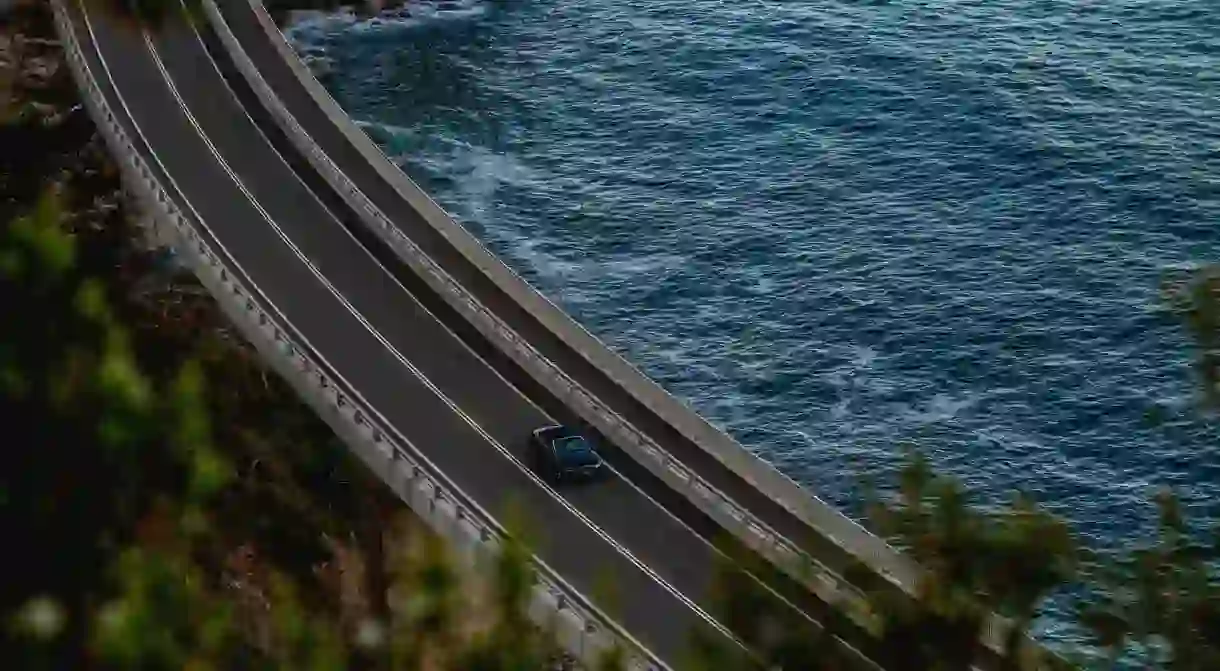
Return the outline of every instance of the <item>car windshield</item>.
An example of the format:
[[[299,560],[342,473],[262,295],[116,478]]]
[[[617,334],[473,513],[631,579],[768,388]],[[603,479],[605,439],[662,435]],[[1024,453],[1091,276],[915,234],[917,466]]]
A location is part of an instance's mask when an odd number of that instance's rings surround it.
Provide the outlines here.
[[[596,464],[598,460],[596,455],[586,441],[581,436],[567,436],[555,440],[554,444],[559,458],[565,465],[578,467]]]

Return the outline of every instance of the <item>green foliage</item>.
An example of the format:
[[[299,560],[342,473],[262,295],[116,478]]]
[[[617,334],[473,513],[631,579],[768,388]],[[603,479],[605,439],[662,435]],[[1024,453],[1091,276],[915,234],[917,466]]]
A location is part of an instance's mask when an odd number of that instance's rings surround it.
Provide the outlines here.
[[[717,543],[720,550],[713,586],[714,616],[748,648],[749,652],[732,648],[717,636],[702,632],[694,633],[691,669],[802,669],[824,671],[844,671],[862,668],[859,657],[835,638],[836,620],[825,618],[823,623],[814,623],[803,613],[796,610],[779,594],[764,584],[758,577],[772,575],[773,570],[762,557],[744,548],[731,539],[723,538]]]
[[[1077,544],[1065,523],[1040,510],[1030,498],[1019,495],[1009,508],[989,514],[971,505],[966,493],[955,480],[936,476],[922,456],[914,455],[901,474],[897,500],[888,504],[875,499],[869,508],[875,528],[916,560],[923,569],[914,601],[891,591],[872,593],[873,606],[884,615],[887,647],[904,651],[895,663],[911,669],[969,669],[980,656],[979,636],[992,613],[998,613],[1014,623],[1005,643],[1007,657],[1017,659],[1026,632],[1047,597],[1074,580],[1078,561]]]
[[[187,476],[181,462],[201,446],[191,442],[169,450],[159,438],[170,427],[165,418],[174,406],[188,402],[169,390],[156,394],[131,357],[130,344],[94,282],[74,270],[72,240],[58,230],[60,211],[52,195],[45,196],[32,214],[11,223],[0,243],[0,256],[8,260],[0,288],[0,301],[9,317],[0,324],[0,364],[8,381],[0,401],[6,409],[6,433],[17,439],[3,451],[0,485],[6,493],[0,519],[6,530],[6,545],[21,550],[11,553],[7,568],[17,578],[0,587],[0,608],[11,613],[33,599],[49,597],[64,605],[71,618],[77,617],[106,584],[105,567],[109,551],[129,540],[141,513],[152,505],[155,491],[179,492]],[[83,624],[70,618],[65,634],[83,645]]]
[[[1135,549],[1116,562],[1098,568],[1099,593],[1097,603],[1084,607],[1082,619],[1092,630],[1099,645],[1109,650],[1111,660],[1116,661],[1125,653],[1132,654],[1146,667],[1180,671],[1202,671],[1220,669],[1220,569],[1220,533],[1208,542],[1201,542],[1193,537],[1176,497],[1166,490],[1157,497],[1159,516],[1158,534],[1153,544]]]
[[[1167,277],[1161,289],[1168,307],[1179,315],[1187,328],[1194,344],[1196,356],[1196,366],[1205,402],[1213,408],[1220,405],[1220,266],[1208,265],[1183,273],[1175,273]]]
[[[1202,671],[1220,668],[1220,533],[1204,543],[1192,534],[1175,498],[1167,491],[1157,497],[1161,520],[1156,544],[1134,550],[1115,563],[1099,564],[1081,549],[1065,523],[1038,508],[1028,497],[1018,496],[1007,509],[981,511],[954,480],[935,475],[924,458],[914,454],[902,472],[896,497],[886,503],[874,497],[870,509],[873,526],[924,568],[914,598],[893,590],[869,591],[869,602],[882,621],[879,644],[871,648],[873,661],[890,671],[966,671],[973,668],[1046,669],[1074,668],[1074,664],[1026,645],[1029,629],[1047,598],[1087,577],[1094,580],[1081,611],[1081,623],[1095,633],[1095,645],[1106,653],[1104,661],[1084,649],[1071,657],[1118,669],[1135,661],[1147,668],[1171,671]],[[768,666],[803,669],[858,669],[826,635],[791,636],[793,622],[787,621],[748,573],[761,570],[747,557],[736,557],[721,569],[718,617],[761,653]],[[983,625],[993,612],[1005,617],[1009,625],[1004,656],[990,658],[978,641]],[[703,642],[712,659],[724,652]]]

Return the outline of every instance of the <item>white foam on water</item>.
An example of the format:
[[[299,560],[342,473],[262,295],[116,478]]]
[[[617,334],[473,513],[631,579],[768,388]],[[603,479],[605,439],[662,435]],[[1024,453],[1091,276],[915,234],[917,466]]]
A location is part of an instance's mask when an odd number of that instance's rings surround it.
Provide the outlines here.
[[[511,242],[512,253],[515,257],[524,261],[542,278],[553,281],[576,274],[579,270],[579,265],[564,260],[539,248],[539,243],[535,239],[519,236]]]
[[[372,17],[363,16],[352,6],[346,5],[329,12],[306,10],[294,12],[291,24],[282,30],[286,39],[299,53],[326,40],[342,34],[370,35],[380,33],[392,33],[465,22],[477,19],[488,13],[490,7],[482,0],[410,0],[387,8]]]
[[[318,39],[347,27],[354,25],[361,20],[350,6],[342,6],[331,12],[311,11],[303,11],[295,13],[291,24],[282,31],[288,41],[296,48],[300,49],[302,45],[314,44]]]
[[[851,397],[844,396],[831,407],[829,411],[830,417],[835,420],[843,420],[848,417],[851,413],[850,407],[851,403]]]
[[[397,6],[388,8],[370,18],[360,19],[344,26],[345,30],[360,33],[409,30],[455,22],[461,22],[479,18],[488,12],[487,5],[477,0],[413,0]]]
[[[593,257],[577,260],[566,259],[542,249],[536,240],[526,232],[489,224],[494,217],[498,191],[505,185],[527,188],[547,178],[512,154],[497,153],[485,147],[460,144],[455,147],[446,161],[433,161],[427,169],[453,178],[460,207],[455,213],[462,220],[476,223],[484,227],[486,234],[508,250],[513,257],[525,262],[548,285],[549,293],[565,304],[596,302],[597,292],[580,291],[566,279],[632,281],[644,276],[655,276],[681,267],[687,260],[684,256],[664,253],[640,257],[609,259]]]
[[[667,272],[682,268],[687,261],[687,256],[669,253],[659,253],[646,255],[590,262],[590,269],[595,276],[619,280],[638,280],[646,276],[653,276],[657,278]]]
[[[935,393],[920,407],[908,407],[900,414],[906,422],[917,425],[923,425],[947,421],[956,418],[962,412],[976,405],[980,399],[977,394],[965,394],[958,396],[953,396],[943,393]]]
[[[380,131],[397,138],[399,137],[406,138],[418,136],[418,131],[414,129],[376,121],[368,120],[353,119],[355,124],[364,131],[373,130]]]
[[[862,379],[872,368],[879,355],[875,349],[867,346],[852,345],[848,347],[851,357],[847,363],[828,370],[825,377],[832,385],[839,388],[860,387],[865,386]]]
[[[456,191],[460,194],[463,205],[463,216],[483,223],[492,210],[498,189],[504,184],[526,184],[533,180],[533,171],[513,155],[497,153],[483,147],[474,146],[465,148],[453,161],[454,173],[458,174]]]

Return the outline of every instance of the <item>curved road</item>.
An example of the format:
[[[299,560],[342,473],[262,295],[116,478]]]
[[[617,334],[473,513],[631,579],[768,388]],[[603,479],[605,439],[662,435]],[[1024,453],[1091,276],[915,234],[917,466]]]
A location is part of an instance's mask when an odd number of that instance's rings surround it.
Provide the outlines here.
[[[591,487],[553,490],[523,466],[528,430],[553,418],[499,373],[425,306],[430,301],[409,280],[389,270],[352,234],[354,214],[337,204],[335,196],[317,185],[318,178],[292,166],[253,119],[226,78],[194,28],[173,21],[156,39],[76,5],[71,10],[72,26],[91,71],[118,116],[184,212],[193,213],[198,230],[214,238],[303,337],[396,428],[484,509],[500,512],[509,500],[521,506],[539,530],[534,551],[581,592],[592,596],[605,575],[619,588],[611,604],[598,603],[644,644],[672,665],[680,662],[694,630],[721,638],[727,633],[709,617],[716,552],[702,536],[626,478],[618,477]]]

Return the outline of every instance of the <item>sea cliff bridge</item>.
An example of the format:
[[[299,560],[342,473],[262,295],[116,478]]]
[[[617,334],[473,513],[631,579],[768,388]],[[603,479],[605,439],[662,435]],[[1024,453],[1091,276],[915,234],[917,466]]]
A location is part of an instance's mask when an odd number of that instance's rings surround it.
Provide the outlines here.
[[[754,575],[766,595],[815,631],[825,622],[868,668],[876,658],[862,587],[912,591],[918,569],[893,549],[755,457],[616,355],[506,267],[394,166],[333,101],[297,57],[258,0],[202,0],[205,20],[172,19],[156,32],[145,32],[75,0],[53,0],[58,32],[88,108],[122,169],[125,187],[141,206],[144,225],[171,244],[264,357],[398,495],[472,562],[486,561],[506,533],[494,515],[510,497],[545,534],[533,548],[539,572],[530,614],[557,625],[562,645],[586,660],[610,645],[622,646],[633,669],[669,669],[680,663],[693,631],[741,647],[737,637],[713,615],[713,583],[724,539],[759,560]],[[601,444],[613,477],[589,487],[554,489],[526,467],[525,440],[531,429],[550,421],[588,426]],[[607,572],[618,589],[612,614],[588,596]],[[871,585],[852,585],[842,576],[860,562],[870,569]],[[983,634],[994,650],[998,624]]]

